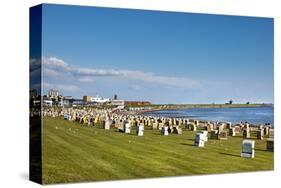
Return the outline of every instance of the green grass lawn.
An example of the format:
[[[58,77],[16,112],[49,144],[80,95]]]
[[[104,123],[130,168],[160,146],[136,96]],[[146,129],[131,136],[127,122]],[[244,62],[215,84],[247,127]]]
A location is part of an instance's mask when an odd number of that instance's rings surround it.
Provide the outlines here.
[[[239,172],[265,170],[273,170],[273,152],[266,151],[266,141],[256,140],[255,147],[256,155],[254,159],[248,159],[240,157],[242,137],[229,137],[228,140],[213,140],[209,139],[204,148],[198,148],[193,145],[194,141],[195,133],[184,129],[182,135],[174,135],[164,136],[157,130],[145,130],[143,138],[136,136],[134,128],[130,134],[119,133],[116,129],[106,130],[96,127],[81,127],[79,123],[67,121],[59,118],[49,118],[44,117],[43,128],[43,184],[68,182],[110,180],[140,178],[188,175]]]

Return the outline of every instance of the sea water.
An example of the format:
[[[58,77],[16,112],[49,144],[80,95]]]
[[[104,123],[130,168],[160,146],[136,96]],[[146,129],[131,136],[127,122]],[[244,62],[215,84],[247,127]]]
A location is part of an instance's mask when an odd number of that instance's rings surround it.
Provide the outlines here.
[[[163,110],[153,111],[145,113],[145,115],[150,115],[160,117],[186,118],[201,120],[212,121],[230,122],[234,123],[238,123],[242,121],[245,122],[245,121],[254,124],[261,124],[270,123],[272,126],[274,123],[274,111],[273,107],[244,107],[240,108],[193,108],[185,109],[167,110]]]

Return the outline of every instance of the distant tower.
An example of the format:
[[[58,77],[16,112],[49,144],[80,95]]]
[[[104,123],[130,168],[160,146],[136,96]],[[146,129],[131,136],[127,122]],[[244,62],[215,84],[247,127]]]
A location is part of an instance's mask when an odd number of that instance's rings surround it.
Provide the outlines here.
[[[117,100],[117,94],[114,95],[114,100]]]
[[[54,89],[50,89],[48,93],[48,96],[51,98],[55,98],[59,96],[59,91]]]

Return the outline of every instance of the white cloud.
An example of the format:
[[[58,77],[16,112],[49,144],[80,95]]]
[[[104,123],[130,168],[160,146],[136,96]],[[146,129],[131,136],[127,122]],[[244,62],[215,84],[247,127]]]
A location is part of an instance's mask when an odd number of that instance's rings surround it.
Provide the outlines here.
[[[44,58],[44,56],[42,60],[44,66],[45,64],[47,67],[54,68],[58,68],[56,69],[61,68],[63,70],[69,70],[70,68],[69,64],[62,60],[55,57]]]
[[[83,82],[94,82],[95,81],[93,77],[81,77],[77,79],[78,81]]]
[[[90,82],[94,81],[96,77],[114,77],[146,82],[154,84],[159,84],[164,86],[168,86],[184,88],[191,88],[200,86],[200,82],[189,78],[183,77],[174,77],[162,75],[158,75],[151,73],[135,70],[110,69],[103,69],[87,68],[74,66],[67,63],[63,60],[55,57],[49,57],[44,59],[43,57],[42,62],[44,66],[43,73],[47,76],[54,76],[67,73],[75,77],[77,81],[84,82]]]
[[[98,69],[88,68],[76,68],[78,69],[73,68],[72,71],[75,74],[79,76],[122,76],[122,72],[115,70]]]
[[[147,73],[139,71],[123,71],[124,77],[128,77],[128,78],[140,80],[152,83],[171,86],[186,88],[195,87],[199,86],[200,84],[199,82],[188,78],[182,77],[178,77],[164,76],[156,75],[152,73]]]
[[[44,68],[43,71],[44,76],[55,77],[55,76],[59,76],[59,72],[56,71],[52,69],[48,68]]]

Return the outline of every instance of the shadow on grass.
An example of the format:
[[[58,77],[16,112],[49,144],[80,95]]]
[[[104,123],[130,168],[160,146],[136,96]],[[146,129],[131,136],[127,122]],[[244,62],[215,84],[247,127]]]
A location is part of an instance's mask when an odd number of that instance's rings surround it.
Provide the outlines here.
[[[156,135],[162,135],[162,133],[158,132],[152,134]]]
[[[182,145],[190,146],[195,147],[195,145],[193,144],[183,143],[179,143]]]
[[[190,138],[186,140],[193,141],[195,140],[193,138]]]
[[[264,151],[265,152],[269,150],[263,149],[257,149],[255,148],[256,151]]]
[[[127,135],[134,136],[138,137],[137,133],[134,131],[130,133]]]
[[[114,129],[114,132],[125,133],[124,131],[116,129],[115,131]]]
[[[220,154],[230,156],[237,157],[242,158],[240,157],[242,156],[233,154],[227,153],[218,153]]]

